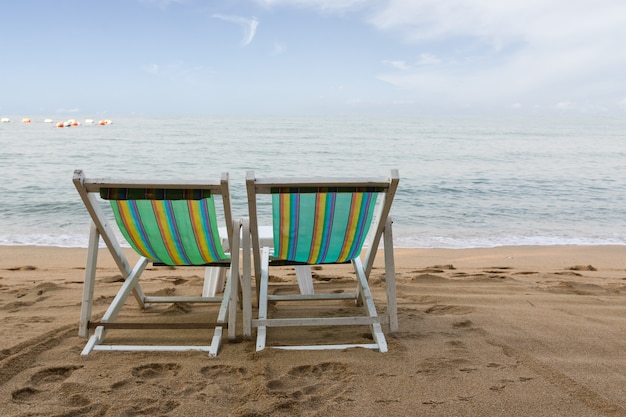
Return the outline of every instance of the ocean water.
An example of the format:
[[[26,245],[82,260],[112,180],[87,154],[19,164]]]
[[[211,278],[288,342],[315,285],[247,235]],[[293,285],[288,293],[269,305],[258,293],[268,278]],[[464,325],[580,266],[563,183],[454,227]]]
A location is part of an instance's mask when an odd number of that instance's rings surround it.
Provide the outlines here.
[[[88,177],[179,179],[217,179],[224,170],[230,174],[234,215],[241,218],[247,214],[244,179],[246,170],[254,170],[258,176],[330,176],[361,177],[386,176],[393,167],[399,169],[401,182],[392,210],[395,247],[488,247],[504,245],[626,244],[626,118],[587,117],[451,118],[404,117],[370,118],[348,117],[307,118],[259,117],[112,117],[113,124],[107,126],[87,125],[59,129],[34,116],[31,124],[23,124],[19,115],[10,123],[0,123],[0,245],[34,245],[86,247],[90,220],[71,181],[74,169],[83,169]]]

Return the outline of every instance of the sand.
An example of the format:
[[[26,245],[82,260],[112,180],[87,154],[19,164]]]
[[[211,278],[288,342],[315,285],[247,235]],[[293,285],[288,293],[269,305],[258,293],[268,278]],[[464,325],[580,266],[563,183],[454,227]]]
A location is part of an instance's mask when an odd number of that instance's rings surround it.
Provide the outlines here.
[[[364,349],[306,352],[269,350],[254,352],[254,341],[225,342],[218,356],[210,359],[205,353],[96,352],[80,357],[85,341],[77,333],[86,251],[82,249],[0,246],[0,416],[340,416],[626,416],[626,246],[512,247],[458,250],[430,249],[396,249],[400,332],[388,336],[389,353],[380,353]],[[197,294],[201,289],[203,271],[198,268],[149,268],[142,285],[147,293]],[[119,274],[104,251],[99,262],[94,312],[101,315],[120,285]],[[203,307],[167,306],[143,313],[130,298],[123,312],[131,318],[149,314],[171,320],[203,313]],[[209,334],[198,331],[176,333],[147,330],[117,337],[148,341],[208,340]],[[315,271],[320,288],[333,290],[351,284],[351,275],[338,267],[326,267]],[[269,337],[313,340],[337,337],[339,331],[289,329]],[[380,256],[371,278],[373,292],[381,310],[384,306],[384,281]],[[294,274],[285,268],[274,272],[276,285],[294,287]],[[356,329],[358,337],[363,337],[364,329]]]

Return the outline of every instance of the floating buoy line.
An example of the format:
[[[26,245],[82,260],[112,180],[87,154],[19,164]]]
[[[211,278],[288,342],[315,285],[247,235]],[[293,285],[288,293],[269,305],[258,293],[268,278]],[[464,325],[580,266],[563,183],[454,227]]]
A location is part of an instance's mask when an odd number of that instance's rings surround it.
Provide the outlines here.
[[[80,122],[75,119],[68,119],[70,120],[55,122],[53,119],[47,118],[43,122],[47,124],[53,124],[58,128],[69,127],[73,127],[80,126]],[[113,124],[112,120],[108,119],[101,120],[97,122],[93,119],[86,119],[84,124],[89,125],[96,125],[103,126]],[[10,123],[11,119],[7,117],[0,118],[0,123]],[[22,118],[21,121],[25,124],[29,124],[33,121],[29,118]]]

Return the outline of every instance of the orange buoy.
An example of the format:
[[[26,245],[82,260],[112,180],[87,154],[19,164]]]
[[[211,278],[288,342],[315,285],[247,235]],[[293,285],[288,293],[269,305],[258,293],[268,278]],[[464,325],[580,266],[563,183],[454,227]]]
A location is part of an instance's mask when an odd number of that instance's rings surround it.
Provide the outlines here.
[[[64,127],[64,123],[62,122],[58,122],[56,125],[57,128],[62,128]]]
[[[106,124],[107,123],[103,120],[102,120],[98,122],[98,125],[102,126]]]
[[[23,118],[22,121],[24,123],[31,123],[31,119],[27,118]]]

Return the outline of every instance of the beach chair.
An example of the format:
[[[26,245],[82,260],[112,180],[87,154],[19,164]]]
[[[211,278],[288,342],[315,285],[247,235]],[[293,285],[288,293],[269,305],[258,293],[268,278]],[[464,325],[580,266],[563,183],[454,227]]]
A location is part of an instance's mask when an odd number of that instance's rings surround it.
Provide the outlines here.
[[[76,170],[72,179],[92,220],[90,233],[79,329],[79,336],[89,339],[81,354],[86,355],[93,350],[124,350],[173,351],[196,350],[206,351],[214,357],[220,348],[223,328],[228,326],[228,339],[236,338],[237,301],[239,290],[239,249],[241,221],[233,221],[231,213],[228,174],[223,173],[220,181],[212,182],[136,181],[86,178],[82,170]],[[151,296],[144,294],[138,279],[150,262],[155,266],[200,266],[230,268],[223,295],[203,296]],[[131,292],[141,308],[146,308],[153,303],[218,303],[219,307],[216,322],[163,323],[124,323],[115,320]],[[105,335],[111,329],[208,329],[215,328],[210,345],[170,346],[104,344]],[[120,289],[99,322],[92,320],[97,259],[100,236],[108,248],[124,279]],[[114,223],[128,243],[140,256],[135,266],[131,267],[116,236]],[[215,197],[221,197],[228,245],[224,246],[219,233]],[[251,330],[244,325],[244,333],[250,334]],[[111,209],[107,216],[107,205]]]
[[[243,220],[243,254],[249,253],[247,238],[249,227],[258,305],[258,318],[252,320],[252,327],[257,329],[256,350],[264,350],[268,336],[268,328],[288,326],[370,326],[373,343],[332,344],[288,346],[271,346],[286,349],[310,350],[361,347],[387,352],[387,344],[381,325],[387,325],[392,333],[398,330],[392,231],[392,223],[389,213],[399,181],[398,170],[392,170],[389,178],[345,180],[337,179],[259,179],[251,170],[246,177],[249,211],[249,220]],[[309,265],[338,264],[351,262],[356,276],[356,288],[354,292],[315,293],[312,282],[304,285],[299,281],[299,286],[310,290],[289,294],[269,293],[269,267],[291,265],[302,267]],[[327,300],[354,300],[357,306],[362,306],[356,316],[277,318],[268,316],[270,304],[285,302],[301,306],[298,312],[306,311],[303,302],[319,302]],[[384,315],[377,312],[368,282],[381,238],[384,244],[385,272],[387,303]],[[258,235],[258,215],[261,199],[265,201],[266,210],[272,213],[274,246],[272,255],[269,247],[260,247]],[[252,269],[244,265],[244,287],[252,287]],[[363,261],[360,256],[369,231],[369,240]],[[244,310],[249,307],[245,299]],[[265,194],[272,196],[259,197]]]

